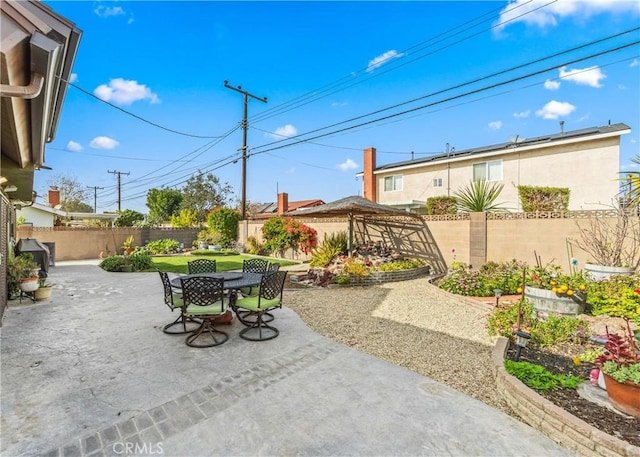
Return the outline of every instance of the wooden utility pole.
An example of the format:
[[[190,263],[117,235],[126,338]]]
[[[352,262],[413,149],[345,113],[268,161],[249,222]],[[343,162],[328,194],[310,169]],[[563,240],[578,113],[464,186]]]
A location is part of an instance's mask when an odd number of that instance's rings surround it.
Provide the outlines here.
[[[97,213],[97,190],[101,190],[105,188],[102,187],[92,186],[88,186],[86,187],[94,190],[94,213]]]
[[[242,220],[246,220],[246,171],[247,149],[248,111],[248,97],[256,99],[264,103],[267,103],[267,97],[261,98],[254,95],[246,91],[242,90],[241,86],[233,87],[228,84],[228,80],[223,82],[225,87],[240,93],[243,95],[243,123],[242,121],[243,133],[242,160],[242,174],[241,209]]]
[[[109,173],[117,175],[117,179],[118,199],[118,212],[122,211],[121,210],[121,175],[127,175],[131,174],[128,172],[112,171],[108,170],[108,174]]]

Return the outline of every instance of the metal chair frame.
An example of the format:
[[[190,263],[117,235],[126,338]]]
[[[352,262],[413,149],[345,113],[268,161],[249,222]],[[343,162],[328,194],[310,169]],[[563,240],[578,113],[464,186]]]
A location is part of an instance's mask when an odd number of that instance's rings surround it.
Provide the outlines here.
[[[196,317],[202,319],[200,327],[187,337],[185,341],[188,346],[199,348],[217,346],[227,341],[229,337],[228,334],[215,328],[214,323],[215,318],[224,315],[227,310],[225,305],[224,282],[223,278],[216,278],[208,276],[191,276],[182,278],[181,279],[182,290],[185,309],[185,314],[189,317]],[[210,306],[217,303],[220,303],[220,311],[214,313],[202,315],[189,315],[188,310],[191,305],[198,306]],[[208,336],[212,339],[210,343],[199,343],[198,340],[203,334]]]
[[[181,306],[177,306],[174,302],[174,294],[179,293],[171,285],[168,273],[158,270],[163,285],[164,297],[164,303],[170,308],[172,312],[179,308],[180,314],[173,322],[163,326],[162,331],[167,334],[173,334],[173,335],[190,333],[197,329],[194,325],[192,329],[187,328],[187,323],[193,323],[199,326],[202,322],[200,320],[184,315],[185,308],[184,304]],[[183,330],[174,331],[170,329],[177,325],[182,325]]]
[[[267,312],[282,307],[282,300],[284,285],[286,279],[287,271],[277,271],[270,274],[265,274],[261,281],[258,297],[258,310],[247,310],[256,316],[255,321],[239,332],[239,336],[244,339],[252,341],[264,341],[276,338],[279,334],[279,330],[266,322],[263,317]],[[272,300],[279,297],[278,305],[267,305],[262,310],[260,307],[262,300]],[[234,305],[241,307],[241,299]],[[258,336],[254,336],[256,332]]]
[[[188,274],[213,273],[217,272],[217,267],[216,260],[208,259],[197,259],[187,262]]]

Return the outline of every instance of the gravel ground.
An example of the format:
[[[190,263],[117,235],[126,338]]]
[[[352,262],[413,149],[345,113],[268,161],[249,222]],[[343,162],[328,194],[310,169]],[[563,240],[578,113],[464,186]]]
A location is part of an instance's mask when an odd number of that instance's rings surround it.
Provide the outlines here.
[[[490,307],[459,300],[429,284],[426,278],[367,287],[341,287],[294,289],[286,289],[284,297],[284,305],[294,310],[310,328],[322,335],[366,353],[427,376],[512,415],[512,412],[496,391],[493,376],[490,368],[490,359],[495,339],[489,337],[486,330],[486,320]]]

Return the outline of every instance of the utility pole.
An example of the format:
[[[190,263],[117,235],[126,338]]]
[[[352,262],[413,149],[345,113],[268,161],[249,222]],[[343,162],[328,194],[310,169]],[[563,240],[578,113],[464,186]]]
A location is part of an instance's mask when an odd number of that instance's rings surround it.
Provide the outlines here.
[[[242,90],[241,86],[234,87],[229,85],[225,79],[224,84],[225,87],[240,93],[243,95],[243,123],[242,121],[243,133],[242,160],[242,180],[241,203],[241,214],[242,220],[246,220],[246,169],[247,151],[248,111],[248,96],[267,104],[267,97],[261,98],[254,95],[246,91]]]
[[[93,186],[87,186],[87,188],[94,189],[94,213],[97,213],[97,190],[101,190],[105,188],[101,187]]]
[[[128,172],[112,171],[107,170],[109,171],[107,172],[113,174],[117,175],[117,179],[118,197],[118,212],[122,211],[121,210],[121,175],[127,175],[131,174]]]

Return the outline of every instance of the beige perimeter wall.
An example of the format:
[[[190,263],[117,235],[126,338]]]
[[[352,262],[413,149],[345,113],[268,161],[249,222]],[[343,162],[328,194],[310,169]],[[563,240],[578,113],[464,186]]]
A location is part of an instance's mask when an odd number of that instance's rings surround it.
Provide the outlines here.
[[[515,213],[493,214],[473,213],[475,229],[471,228],[471,216],[467,214],[423,217],[447,265],[454,261],[461,261],[478,267],[487,261],[501,261],[517,259],[533,265],[539,257],[543,264],[556,263],[566,270],[570,269],[570,258],[575,257],[579,263],[579,268],[591,259],[570,241],[579,239],[579,225],[587,226],[591,217],[597,217],[611,224],[615,223],[615,213],[603,211],[575,211],[562,214],[556,213]],[[176,238],[187,247],[191,246],[197,235],[198,229],[146,229],[126,228],[104,229],[84,229],[60,227],[48,228],[34,228],[22,226],[18,231],[18,238],[32,237],[44,242],[55,242],[56,260],[94,259],[120,252],[122,244],[129,235],[134,235],[137,245],[142,245],[149,241],[165,238]],[[299,219],[318,231],[318,239],[320,243],[325,234],[348,230],[347,218],[319,219]],[[239,243],[244,244],[250,235],[262,243],[261,222],[244,221],[239,224]],[[309,256],[289,250],[284,257],[301,261],[309,260]],[[486,256],[478,257],[479,247],[486,244]],[[486,231],[477,230],[478,223],[486,223]],[[486,232],[486,240],[476,238]]]

